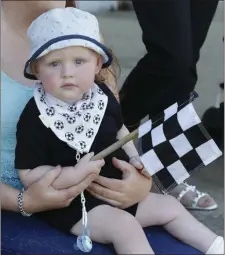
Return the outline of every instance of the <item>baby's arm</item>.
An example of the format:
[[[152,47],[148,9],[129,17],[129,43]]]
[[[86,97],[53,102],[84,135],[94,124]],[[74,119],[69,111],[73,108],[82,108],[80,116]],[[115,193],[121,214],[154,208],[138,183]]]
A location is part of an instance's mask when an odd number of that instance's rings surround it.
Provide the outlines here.
[[[88,172],[94,174],[99,174],[101,167],[105,164],[104,160],[99,160],[91,161],[92,156],[93,158],[94,153],[89,153],[87,154],[81,158],[79,162],[74,166],[61,167],[61,171],[59,175],[54,181],[52,185],[55,189],[64,189],[78,184],[86,178]],[[37,167],[32,170],[19,170],[19,175],[22,182],[25,187],[27,187],[38,180],[48,171],[53,168],[55,168],[53,166],[45,165],[46,166],[41,166]]]
[[[30,186],[32,184],[40,179],[47,172],[53,168],[52,166],[39,166],[39,167],[32,169],[34,170],[27,169],[22,170],[18,170],[19,176],[21,181],[26,188]]]
[[[35,182],[42,178],[45,174],[45,173],[54,168],[53,166],[47,165],[43,165],[45,166],[40,166],[35,168],[31,170],[29,169],[23,170],[19,170],[19,176],[21,181],[26,188],[28,187]],[[74,171],[74,167],[70,166],[72,167],[63,167],[61,168],[61,172],[52,185],[55,189],[62,189],[67,188],[73,185],[76,185],[73,178],[70,177],[73,176],[75,169]]]
[[[135,146],[133,141],[131,141],[122,146],[123,149],[126,153],[130,159],[130,163],[134,165],[137,169],[143,169],[143,166],[139,158],[139,155],[137,150]],[[127,129],[124,124],[121,129],[118,131],[117,135],[117,139],[119,139],[119,140],[130,133],[128,129]]]

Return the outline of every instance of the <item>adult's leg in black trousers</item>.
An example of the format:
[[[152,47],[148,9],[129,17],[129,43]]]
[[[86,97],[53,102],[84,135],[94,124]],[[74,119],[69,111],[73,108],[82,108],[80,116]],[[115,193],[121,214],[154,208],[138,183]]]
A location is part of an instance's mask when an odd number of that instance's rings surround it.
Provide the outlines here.
[[[148,114],[150,118],[163,110],[174,102],[187,96],[194,88],[197,81],[196,64],[199,58],[199,51],[206,37],[208,30],[210,24],[216,8],[216,4],[214,2],[214,10],[212,5],[208,4],[206,9],[205,1],[195,0],[197,3],[191,2],[191,0],[153,0],[149,1],[133,0],[134,9],[143,32],[143,41],[147,49],[147,53],[138,63],[127,78],[120,93],[121,103],[125,123],[131,131],[139,125],[139,120]],[[181,201],[185,206],[190,207],[193,199],[201,194],[196,191],[193,192],[187,192]],[[205,195],[200,198],[197,206],[210,208],[211,205],[216,205],[213,199],[209,196]],[[178,194],[187,187],[181,185],[178,189]],[[199,22],[198,26],[194,26],[196,22]],[[211,8],[210,12],[208,8]]]
[[[199,58],[199,52],[201,47],[204,42],[213,16],[215,12],[218,0],[207,1],[197,0],[153,0],[149,1],[137,0],[133,0],[134,9],[143,32],[143,41],[147,49],[147,53],[138,63],[128,76],[120,92],[121,104],[125,123],[131,131],[139,125],[139,120],[148,114],[154,116],[174,102],[184,97],[193,90],[197,80],[196,63]]]

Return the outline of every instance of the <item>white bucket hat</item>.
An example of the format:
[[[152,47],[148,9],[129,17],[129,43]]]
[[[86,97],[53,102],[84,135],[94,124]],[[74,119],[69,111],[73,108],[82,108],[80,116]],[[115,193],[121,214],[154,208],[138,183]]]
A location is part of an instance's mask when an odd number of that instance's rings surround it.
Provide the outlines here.
[[[110,52],[106,46],[101,43],[99,27],[98,22],[95,16],[89,13],[76,8],[70,7],[65,8],[59,8],[53,9],[41,15],[36,19],[32,22],[28,29],[27,34],[30,41],[31,52],[29,59],[26,63],[24,71],[24,76],[29,79],[37,80],[37,78],[32,74],[30,66],[30,62],[45,55],[54,50],[61,49],[66,47],[77,46],[81,46],[89,48],[93,50],[102,56],[103,62],[103,68],[107,67],[111,64],[112,60],[112,56]]]

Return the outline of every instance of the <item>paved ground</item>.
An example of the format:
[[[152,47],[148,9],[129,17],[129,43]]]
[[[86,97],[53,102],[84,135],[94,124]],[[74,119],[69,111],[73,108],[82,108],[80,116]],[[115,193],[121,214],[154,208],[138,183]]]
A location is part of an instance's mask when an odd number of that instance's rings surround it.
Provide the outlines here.
[[[104,12],[97,15],[99,19],[101,30],[108,46],[112,48],[118,57],[122,70],[121,76],[118,82],[118,87],[120,88],[123,81],[135,64],[142,56],[146,52],[141,40],[141,31],[135,15],[133,12]],[[196,89],[200,96],[200,97],[196,102],[196,109],[200,116],[201,116],[205,109],[212,105],[214,105],[219,83],[223,80],[223,44],[222,40],[223,34],[223,2],[220,2],[215,16],[210,28],[208,36],[201,53],[201,58],[198,65],[199,80]],[[222,157],[208,167],[201,170],[188,181],[203,191],[209,192],[219,204],[219,208],[217,210],[210,212],[194,212],[194,215],[218,234],[223,235],[224,225],[223,221],[224,209],[224,182],[223,159]]]

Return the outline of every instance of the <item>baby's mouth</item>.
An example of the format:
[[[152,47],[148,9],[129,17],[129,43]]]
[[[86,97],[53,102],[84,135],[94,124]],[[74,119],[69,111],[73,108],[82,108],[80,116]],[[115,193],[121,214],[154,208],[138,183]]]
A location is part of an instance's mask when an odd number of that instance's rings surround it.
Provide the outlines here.
[[[67,88],[76,87],[76,85],[72,83],[66,83],[62,85],[63,88]]]

